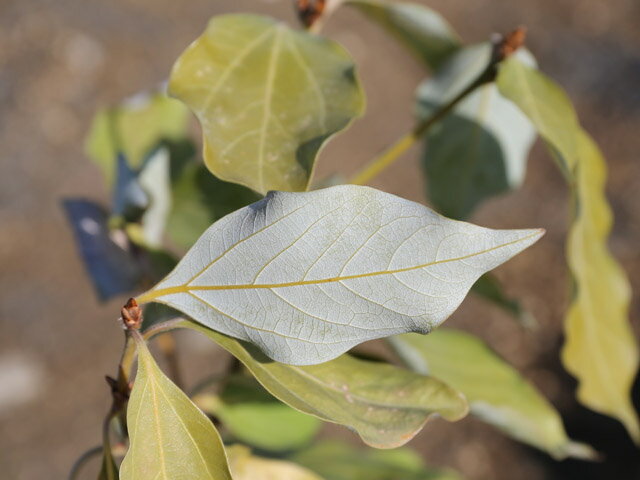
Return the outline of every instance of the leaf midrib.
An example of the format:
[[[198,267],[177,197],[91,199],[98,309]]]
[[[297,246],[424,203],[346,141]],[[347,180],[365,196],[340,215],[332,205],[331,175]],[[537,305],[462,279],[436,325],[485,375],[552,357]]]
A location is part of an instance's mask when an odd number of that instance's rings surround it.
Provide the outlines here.
[[[271,289],[310,285],[314,285],[340,282],[348,280],[386,275],[391,275],[420,269],[435,265],[464,260],[522,242],[539,235],[539,231],[521,238],[477,252],[474,252],[463,256],[430,262],[414,266],[391,270],[376,271],[360,274],[349,275],[320,279],[267,284],[212,285],[194,286],[187,284],[172,287],[168,287],[150,291],[142,295],[137,299],[139,303],[145,303],[166,295],[181,293],[188,293],[194,291],[217,290]]]

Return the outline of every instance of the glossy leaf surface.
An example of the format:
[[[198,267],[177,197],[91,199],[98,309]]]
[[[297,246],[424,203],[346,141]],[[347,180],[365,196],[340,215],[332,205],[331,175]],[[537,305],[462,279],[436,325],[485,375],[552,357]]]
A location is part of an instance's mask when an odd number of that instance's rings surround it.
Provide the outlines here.
[[[499,428],[512,437],[546,451],[557,458],[572,456],[588,458],[594,454],[588,446],[569,441],[559,414],[545,398],[512,367],[491,350],[479,339],[465,332],[449,329],[439,329],[426,336],[411,334],[394,337],[389,340],[396,351],[411,368],[419,373],[428,374],[443,381],[462,392],[468,400],[472,414]]]
[[[325,480],[460,480],[459,476],[453,472],[425,467],[419,455],[408,448],[401,448],[389,450],[358,449],[348,444],[336,441],[324,441],[291,456],[292,460],[322,475]]]
[[[605,196],[606,164],[598,147],[579,124],[574,109],[562,89],[541,73],[530,68],[514,59],[505,63],[499,72],[498,83],[500,90],[527,114],[549,146],[561,169],[567,177],[572,187],[575,204],[575,214],[567,242],[567,254],[569,266],[575,281],[575,293],[565,321],[566,342],[562,352],[563,365],[579,380],[578,399],[585,405],[599,412],[613,416],[621,420],[636,443],[640,443],[640,429],[637,416],[630,398],[630,392],[638,368],[639,358],[638,348],[628,320],[631,289],[626,275],[606,246],[613,222],[611,210]]]
[[[205,163],[218,178],[247,186],[263,194],[270,190],[302,191],[307,189],[319,149],[330,136],[347,126],[351,120],[362,113],[364,102],[363,92],[355,75],[353,61],[344,49],[330,40],[305,32],[296,31],[270,18],[252,15],[222,15],[212,19],[203,35],[190,45],[174,65],[170,81],[170,92],[189,106],[199,118],[203,130]]]
[[[536,241],[542,234],[541,230],[492,230],[444,218],[424,206],[371,188],[349,185],[302,193],[271,192],[265,199],[226,216],[206,231],[168,277],[139,298],[139,302],[158,301],[177,309],[204,325],[231,336],[252,342],[271,358],[289,364],[315,364],[332,359],[363,341],[411,331],[426,333],[446,319],[457,307],[479,276],[502,263]]]
[[[366,444],[380,448],[393,448],[405,444],[419,432],[432,414],[438,414],[450,421],[458,420],[467,413],[467,405],[463,396],[440,381],[383,363],[361,360],[345,355],[323,364],[310,366],[294,366],[272,361],[251,345],[223,335],[192,322],[184,322],[181,326],[202,332],[240,360],[263,386],[273,395],[293,408],[327,421],[343,425],[357,432]]]
[[[249,449],[241,445],[234,445],[228,448],[229,462],[234,480],[324,480],[309,470],[288,461],[263,458],[252,455]]]
[[[93,121],[87,140],[85,148],[91,159],[99,166],[109,186],[113,184],[115,179],[117,154],[121,153],[126,157],[131,167],[137,169],[141,167],[145,159],[159,144],[162,140],[177,140],[185,135],[189,111],[179,101],[169,98],[164,93],[154,92],[139,94],[127,100],[120,105],[106,109],[97,113]]]
[[[484,200],[520,186],[524,178],[527,157],[535,136],[535,129],[529,120],[509,101],[503,98],[494,84],[488,84],[477,89],[464,100],[443,120],[430,129],[425,138],[426,145],[423,160],[427,183],[428,196],[435,207],[446,216],[463,220]],[[434,75],[424,82],[417,91],[419,115],[427,118],[452,99],[478,78],[490,62],[492,47],[488,43],[463,48]],[[523,52],[518,54],[530,64],[535,63],[530,54]]]
[[[169,380],[159,368],[144,343],[140,342],[138,346],[138,370],[127,410],[127,423],[130,440],[130,446],[121,466],[120,475],[121,480],[148,479],[158,479],[167,480],[192,479],[232,480],[223,445],[218,433],[211,422],[191,401],[184,393]]]
[[[451,55],[460,47],[460,40],[458,36],[447,22],[439,13],[421,4],[396,1],[374,0],[345,0],[345,4],[353,6],[362,12],[369,18],[381,26],[407,47],[423,62],[432,69],[436,69]]]
[[[265,390],[253,379],[247,376],[233,376],[226,380],[224,389],[220,394],[202,393],[192,399],[205,412],[220,419],[228,431],[239,440],[264,450],[275,451],[282,451],[300,448],[308,444],[319,430],[321,423],[316,417],[302,413],[277,400]]]

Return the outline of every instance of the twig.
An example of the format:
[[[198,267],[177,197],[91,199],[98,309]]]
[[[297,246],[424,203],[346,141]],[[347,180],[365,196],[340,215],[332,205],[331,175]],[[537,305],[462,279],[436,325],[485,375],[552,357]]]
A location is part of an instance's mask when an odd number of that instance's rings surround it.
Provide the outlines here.
[[[525,27],[520,27],[509,34],[495,41],[491,59],[484,71],[460,93],[432,115],[421,121],[408,133],[404,135],[371,161],[352,178],[350,184],[363,185],[368,183],[393,163],[416,142],[421,139],[431,127],[445,117],[463,100],[478,88],[494,81],[497,75],[499,64],[506,58],[511,55],[523,44],[525,36]]]
[[[97,455],[99,455],[103,450],[103,445],[98,445],[83,453],[75,462],[72,467],[67,480],[75,480],[80,472],[81,468],[90,460]]]

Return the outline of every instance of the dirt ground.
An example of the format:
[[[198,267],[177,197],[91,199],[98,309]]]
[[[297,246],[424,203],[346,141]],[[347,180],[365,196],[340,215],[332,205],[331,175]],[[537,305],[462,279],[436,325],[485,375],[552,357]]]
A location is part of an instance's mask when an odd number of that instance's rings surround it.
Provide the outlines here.
[[[82,195],[106,202],[107,197],[98,171],[83,155],[83,139],[95,109],[165,80],[172,63],[185,46],[201,32],[209,16],[230,11],[261,12],[294,22],[289,0],[255,1],[192,0],[185,2],[166,0],[0,0],[0,478],[20,480],[64,479],[75,457],[100,441],[100,423],[110,401],[103,374],[114,373],[123,338],[115,320],[123,298],[99,305],[88,283],[60,207],[61,197]],[[436,419],[412,442],[430,464],[454,467],[470,479],[640,479],[640,456],[618,423],[577,406],[572,396],[576,383],[560,368],[558,354],[562,340],[561,321],[567,300],[568,278],[563,257],[567,215],[567,193],[562,179],[540,144],[531,156],[525,185],[520,191],[491,201],[475,213],[473,222],[492,227],[544,227],[549,231],[541,242],[497,271],[513,295],[519,295],[541,324],[537,331],[526,332],[500,311],[470,297],[448,322],[481,335],[535,383],[562,412],[572,437],[590,442],[607,456],[597,465],[574,461],[555,462],[542,454],[514,442],[471,417],[453,425]],[[529,29],[529,45],[543,69],[568,89],[586,126],[603,148],[610,164],[609,195],[617,221],[610,244],[631,279],[634,291],[640,291],[640,159],[638,155],[640,118],[640,3],[636,0],[544,0],[521,2],[502,0],[432,0],[424,3],[443,13],[467,42],[485,41],[493,31],[504,32],[524,23]],[[318,175],[340,169],[349,174],[412,125],[412,93],[424,74],[419,65],[389,38],[348,9],[338,12],[325,29],[326,34],[343,43],[355,57],[368,95],[368,114],[322,153]],[[415,149],[374,186],[419,201],[425,201]],[[220,355],[195,337],[179,338],[189,357],[182,360],[189,380],[220,365]],[[636,296],[630,310],[636,333],[640,332],[640,304]],[[354,438],[342,429],[332,429],[343,438]],[[635,388],[636,405],[640,400],[640,388]]]

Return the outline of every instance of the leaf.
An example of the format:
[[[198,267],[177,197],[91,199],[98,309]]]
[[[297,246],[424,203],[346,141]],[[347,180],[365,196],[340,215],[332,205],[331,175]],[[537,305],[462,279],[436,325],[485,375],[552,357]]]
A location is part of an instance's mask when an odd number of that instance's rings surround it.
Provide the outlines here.
[[[191,247],[204,231],[215,221],[236,210],[260,199],[259,195],[247,188],[240,185],[226,182],[218,179],[209,172],[203,164],[194,162],[185,167],[173,184],[172,197],[172,208],[168,219],[167,232],[174,243],[185,249]]]
[[[121,466],[120,474],[121,480],[146,479],[159,479],[174,480],[179,478],[190,479],[232,480],[222,442],[212,423],[188,398],[185,394],[168,379],[158,367],[145,344],[141,340],[138,344],[138,370],[127,410],[127,422],[130,439],[130,446]]]
[[[445,215],[458,219],[466,219],[480,203],[491,197],[519,187],[524,178],[528,153],[535,138],[535,129],[529,120],[509,101],[503,98],[494,84],[488,84],[477,89],[464,100],[443,120],[429,130],[425,138],[426,146],[423,157],[423,165],[426,175],[428,196],[433,205]],[[425,81],[417,91],[418,109],[420,117],[429,117],[479,77],[490,62],[492,47],[489,43],[463,48],[431,78]],[[517,54],[530,64],[535,65],[533,57],[524,50]]]
[[[223,15],[212,19],[203,35],[190,45],[174,65],[170,80],[170,92],[189,106],[198,117],[203,128],[205,164],[220,179],[245,185],[263,194],[270,190],[298,191],[307,189],[317,153],[327,139],[344,128],[364,110],[364,95],[354,72],[354,62],[343,48],[330,40],[305,32],[294,31],[270,18],[253,15]]]
[[[640,429],[637,416],[630,398],[630,392],[638,367],[639,353],[628,319],[631,290],[627,277],[607,247],[607,241],[613,222],[611,210],[605,197],[606,164],[597,146],[579,124],[574,109],[562,89],[542,74],[515,60],[509,60],[502,66],[498,78],[498,86],[505,96],[515,102],[536,126],[569,181],[575,201],[575,213],[567,241],[567,258],[575,283],[575,294],[565,320],[565,343],[562,353],[564,367],[578,379],[578,399],[591,409],[618,418],[625,426],[636,443],[640,443]]]
[[[111,238],[107,223],[108,217],[104,209],[94,202],[82,199],[65,199],[62,204],[73,230],[80,254],[98,297],[103,301],[122,293],[130,292],[136,288],[140,279],[140,272],[131,253],[124,249]]]
[[[569,456],[580,458],[594,458],[594,452],[589,446],[570,441],[566,434],[559,414],[545,398],[512,367],[491,350],[479,339],[464,332],[450,329],[439,329],[426,336],[409,334],[393,337],[388,340],[400,356],[414,371],[435,377],[462,392],[469,402],[471,413],[515,438],[545,451],[559,459]]]
[[[372,0],[345,0],[345,4],[352,6],[364,13],[367,17],[381,26],[407,47],[424,63],[432,69],[436,69],[460,47],[460,38],[444,18],[438,13],[422,5],[413,3]]]
[[[240,445],[234,445],[228,448],[229,461],[234,480],[324,480],[310,471],[293,463],[281,460],[269,459],[253,456],[248,448]]]
[[[502,285],[494,275],[486,274],[479,278],[473,286],[471,291],[486,300],[492,303],[514,317],[524,328],[532,328],[537,326],[537,322],[530,312],[523,308],[518,300],[508,296],[504,293]]]
[[[115,107],[108,108],[97,113],[91,126],[85,145],[85,149],[90,158],[99,166],[109,186],[114,183],[116,167],[116,157],[120,152],[126,157],[131,167],[137,169],[142,165],[145,159],[158,145],[163,140],[178,140],[186,134],[188,111],[181,103],[158,92],[140,93]]]
[[[225,334],[255,343],[267,355],[277,361],[293,364],[312,364],[329,360],[364,341],[410,331],[426,333],[442,322],[455,310],[478,277],[486,271],[497,266],[536,241],[542,234],[542,230],[491,230],[443,218],[422,205],[366,187],[349,185],[302,193],[270,192],[265,199],[226,216],[206,231],[168,277],[138,299],[140,303],[152,301],[164,303],[181,311],[198,322]]]
[[[271,361],[252,345],[238,341],[192,322],[184,321],[179,325],[203,333],[241,361],[254,376],[272,395],[295,409],[333,423],[344,425],[358,433],[366,444],[379,448],[393,448],[405,444],[419,432],[431,415],[438,414],[451,422],[466,416],[467,406],[464,397],[440,381],[383,363],[361,360],[345,355],[323,364],[308,366],[293,366]]]
[[[149,206],[142,215],[141,222],[145,244],[153,248],[157,248],[161,246],[171,206],[171,187],[169,150],[165,147],[160,147],[147,160],[139,175],[139,183],[149,197]]]
[[[138,172],[132,169],[129,165],[124,155],[118,153],[116,165],[116,180],[113,189],[113,201],[112,214],[131,222],[138,221],[140,217],[149,204],[149,200],[148,196],[141,186],[138,179]]]
[[[107,442],[102,449],[103,455],[101,463],[101,467],[100,471],[98,475],[98,480],[119,480],[119,474],[118,469],[116,465],[110,448],[110,446]]]
[[[454,472],[425,467],[423,462],[419,455],[407,448],[401,448],[390,450],[357,449],[346,443],[335,441],[324,441],[294,454],[290,457],[294,462],[298,463],[323,476],[324,480],[460,480],[459,476]]]
[[[232,435],[241,441],[264,450],[275,451],[282,451],[300,448],[309,443],[319,430],[321,423],[316,417],[304,414],[278,401],[260,386],[256,381],[249,377],[236,375],[228,378],[222,393],[218,395],[210,393],[199,394],[192,399],[205,413],[219,418]]]

